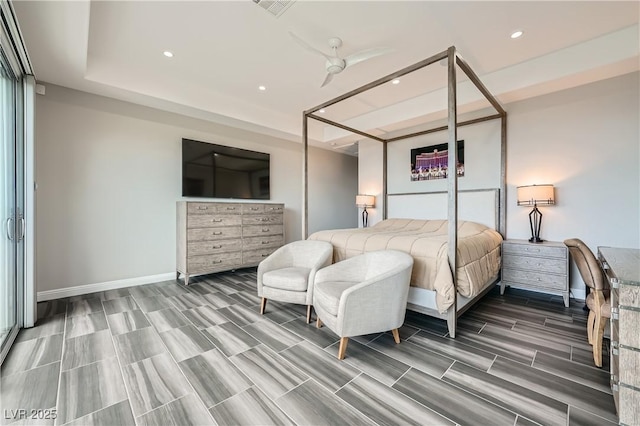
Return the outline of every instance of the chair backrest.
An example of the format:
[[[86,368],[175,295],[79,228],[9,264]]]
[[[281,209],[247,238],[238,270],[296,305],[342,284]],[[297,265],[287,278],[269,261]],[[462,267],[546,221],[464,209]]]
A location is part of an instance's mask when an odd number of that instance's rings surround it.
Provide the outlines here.
[[[605,281],[603,273],[596,258],[592,252],[580,239],[572,238],[564,241],[564,243],[569,249],[571,256],[576,264],[584,282],[589,287],[596,290],[601,290],[605,289]]]

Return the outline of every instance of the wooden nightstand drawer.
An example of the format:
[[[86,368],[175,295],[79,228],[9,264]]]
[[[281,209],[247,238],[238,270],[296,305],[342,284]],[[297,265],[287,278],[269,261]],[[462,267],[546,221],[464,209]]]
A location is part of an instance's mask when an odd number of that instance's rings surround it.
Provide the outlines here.
[[[525,256],[519,256],[504,254],[502,259],[503,263],[503,268],[510,268],[553,273],[560,274],[566,274],[566,261],[562,259],[548,259]]]
[[[540,244],[526,243],[522,244],[516,243],[510,243],[506,241],[502,245],[503,254],[509,254],[530,256],[537,257],[551,257],[563,259],[567,259],[567,249],[562,247],[546,246]]]
[[[551,289],[564,290],[566,289],[566,276],[539,272],[526,271],[513,269],[503,269],[502,274],[502,280],[508,284],[511,283],[515,283],[526,284],[534,287]]]

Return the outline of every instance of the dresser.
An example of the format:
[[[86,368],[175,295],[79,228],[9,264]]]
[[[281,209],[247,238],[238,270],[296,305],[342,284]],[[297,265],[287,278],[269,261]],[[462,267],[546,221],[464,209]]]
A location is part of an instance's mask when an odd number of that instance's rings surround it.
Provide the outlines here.
[[[502,242],[501,294],[503,294],[505,286],[534,290],[563,295],[564,305],[569,307],[569,255],[568,249],[562,242],[545,241],[541,243],[531,243],[526,240],[509,239]]]
[[[598,258],[610,285],[611,291],[611,325],[610,360],[611,385],[620,423],[624,425],[637,425],[640,420],[640,250],[608,247],[598,247]]]
[[[254,266],[284,244],[284,205],[268,203],[238,203],[177,201],[177,279],[183,273],[186,286],[191,275],[203,274]]]

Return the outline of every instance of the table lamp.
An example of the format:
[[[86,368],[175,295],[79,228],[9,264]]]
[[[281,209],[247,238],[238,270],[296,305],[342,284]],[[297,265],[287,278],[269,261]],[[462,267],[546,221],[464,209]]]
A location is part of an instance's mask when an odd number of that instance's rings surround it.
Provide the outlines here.
[[[371,195],[358,194],[356,197],[356,205],[359,207],[363,207],[364,209],[362,213],[362,217],[363,227],[368,227],[368,216],[367,207],[375,207],[375,196]]]
[[[535,185],[517,186],[517,204],[520,206],[534,206],[529,215],[530,227],[532,235],[528,242],[537,243],[544,242],[540,237],[540,230],[542,219],[542,213],[538,210],[538,205],[551,205],[555,204],[554,195],[554,187],[550,184],[545,184],[541,185]]]

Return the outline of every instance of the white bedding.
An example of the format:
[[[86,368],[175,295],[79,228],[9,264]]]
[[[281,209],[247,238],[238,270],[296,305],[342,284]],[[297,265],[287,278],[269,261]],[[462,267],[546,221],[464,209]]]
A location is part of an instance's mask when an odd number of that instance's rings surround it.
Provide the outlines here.
[[[370,251],[388,249],[400,250],[412,254],[414,261],[411,282],[412,286],[435,291],[437,308],[442,314],[453,304],[456,291],[448,261],[448,233],[446,220],[387,219],[369,228],[348,229],[320,231],[311,235],[308,239],[328,241],[334,246],[334,263]],[[458,221],[457,290],[462,296],[472,297],[482,290],[487,282],[496,276],[500,268],[500,246],[502,238],[498,232],[484,225],[468,221]]]

